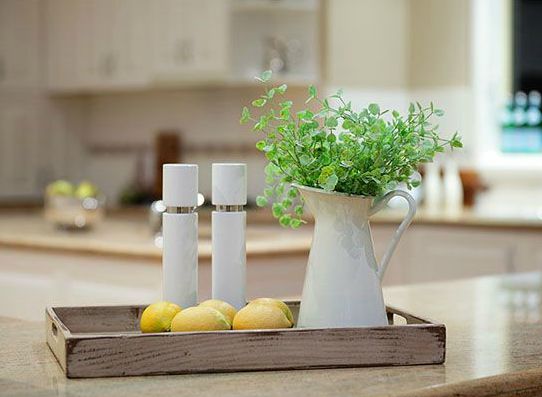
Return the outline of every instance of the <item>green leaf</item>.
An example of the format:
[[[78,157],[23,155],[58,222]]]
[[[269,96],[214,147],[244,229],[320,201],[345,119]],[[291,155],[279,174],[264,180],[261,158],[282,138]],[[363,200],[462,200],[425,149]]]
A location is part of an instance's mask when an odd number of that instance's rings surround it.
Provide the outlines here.
[[[268,205],[268,199],[266,197],[262,196],[257,196],[256,201],[257,206],[262,207],[264,207]]]
[[[262,73],[259,77],[256,77],[256,79],[262,82],[267,82],[271,79],[272,75],[272,71],[271,70],[267,70],[263,72]]]
[[[311,120],[314,116],[314,114],[312,112],[308,110],[304,110],[297,113],[298,118],[304,120]]]
[[[283,227],[286,227],[290,225],[291,220],[292,220],[290,215],[286,214],[281,216],[280,215],[279,222]]]
[[[289,109],[290,108],[293,106],[293,102],[291,101],[285,101],[279,104],[282,109],[287,108]]]
[[[380,108],[378,104],[372,103],[368,106],[368,108],[369,112],[374,115],[376,115],[380,114]]]
[[[283,94],[287,91],[287,87],[288,88],[286,84],[284,84],[280,85],[280,86],[276,88],[276,91],[282,95]]]
[[[309,102],[317,97],[317,90],[315,87],[311,85],[308,89],[309,96],[305,103],[309,103]]]
[[[264,98],[260,98],[253,101],[252,102],[252,106],[257,107],[262,107],[266,104],[267,100]]]
[[[318,178],[318,184],[326,190],[333,190],[338,182],[338,178],[334,170],[334,166],[324,166],[322,169],[320,174]]]
[[[302,223],[303,222],[299,219],[294,218],[290,220],[290,227],[294,229],[296,229],[300,227]]]
[[[298,192],[296,188],[290,188],[288,192],[288,197],[292,198],[292,199],[297,197],[298,196]]]
[[[450,142],[450,143],[453,148],[461,148],[463,147],[463,143],[459,139],[455,139]]]
[[[303,205],[300,204],[300,205],[295,206],[294,210],[296,215],[300,216],[303,215],[304,211],[304,209]]]
[[[444,115],[444,111],[440,109],[434,109],[434,114],[439,117],[442,117]]]
[[[342,128],[346,130],[349,130],[354,127],[354,123],[350,120],[347,119],[343,121]]]
[[[338,178],[337,175],[333,174],[329,176],[326,181],[322,186],[325,189],[323,190],[331,191],[333,190],[338,182]]]
[[[328,117],[325,122],[325,126],[331,128],[335,128],[338,126],[338,122],[337,118],[333,117]]]
[[[241,119],[240,117],[240,122],[241,124],[245,124],[250,118],[251,117],[250,112],[248,108],[249,107],[244,106],[242,110]]]
[[[271,176],[275,175],[276,170],[276,166],[272,163],[269,163],[265,166],[264,171],[267,176]]]
[[[273,203],[272,208],[272,213],[275,218],[278,218],[283,215],[284,211],[284,210],[281,204],[279,203]]]
[[[263,151],[265,147],[268,144],[263,140],[261,140],[257,142],[255,146],[256,146],[256,147],[259,151]]]
[[[265,129],[268,125],[269,120],[268,119],[265,115],[261,115],[259,121],[254,125],[253,129],[259,131],[257,130],[261,131]]]
[[[301,154],[303,155],[299,156],[299,160],[302,166],[306,166],[310,164],[313,160],[313,158],[307,154]]]

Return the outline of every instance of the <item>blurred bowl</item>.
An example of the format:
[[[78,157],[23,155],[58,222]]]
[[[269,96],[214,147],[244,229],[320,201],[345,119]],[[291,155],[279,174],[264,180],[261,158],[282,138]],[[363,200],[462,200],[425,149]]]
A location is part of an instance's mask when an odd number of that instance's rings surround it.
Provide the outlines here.
[[[49,195],[45,195],[45,218],[51,223],[59,228],[71,230],[78,230],[91,228],[102,220],[104,216],[105,196],[79,198],[71,196]]]

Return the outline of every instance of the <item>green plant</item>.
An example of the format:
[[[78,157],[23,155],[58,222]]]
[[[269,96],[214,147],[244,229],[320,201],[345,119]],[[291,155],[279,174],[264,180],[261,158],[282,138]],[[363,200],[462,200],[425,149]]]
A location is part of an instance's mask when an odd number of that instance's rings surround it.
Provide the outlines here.
[[[432,161],[436,153],[444,151],[446,146],[453,148],[463,147],[457,132],[449,139],[442,138],[437,134],[438,126],[429,121],[434,116],[442,116],[444,111],[434,108],[433,103],[425,107],[418,103],[410,104],[407,115],[402,115],[396,111],[382,110],[374,103],[358,111],[353,110],[350,102],[346,102],[341,91],[321,100],[315,87],[309,87],[307,103],[312,107],[294,113],[292,101],[283,98],[287,90],[287,85],[270,86],[271,72],[267,71],[257,78],[265,87],[265,93],[252,102],[253,111],[246,107],[242,109],[241,123],[251,122],[253,130],[263,135],[263,139],[257,142],[256,147],[265,154],[269,162],[265,169],[267,186],[263,195],[257,198],[257,205],[264,206],[272,201],[272,212],[283,226],[298,227],[302,224],[303,204],[296,189],[289,184],[293,183],[333,191],[366,196],[379,196],[403,182],[410,188],[420,183],[411,177],[420,164]]]

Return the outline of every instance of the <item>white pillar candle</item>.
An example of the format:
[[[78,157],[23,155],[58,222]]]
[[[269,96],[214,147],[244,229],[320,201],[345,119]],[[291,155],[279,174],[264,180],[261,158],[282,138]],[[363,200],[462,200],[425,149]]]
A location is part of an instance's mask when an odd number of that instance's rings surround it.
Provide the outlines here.
[[[243,209],[247,199],[246,164],[221,164],[212,164],[212,201],[216,208],[212,215],[212,299],[219,299],[229,303],[238,309],[246,305],[246,213]]]
[[[164,164],[163,169],[163,200],[167,210],[163,215],[163,247],[162,266],[163,288],[163,299],[175,303],[184,308],[196,305],[198,301],[197,293],[198,289],[198,216],[195,210],[197,206],[198,184],[198,166],[191,164]]]

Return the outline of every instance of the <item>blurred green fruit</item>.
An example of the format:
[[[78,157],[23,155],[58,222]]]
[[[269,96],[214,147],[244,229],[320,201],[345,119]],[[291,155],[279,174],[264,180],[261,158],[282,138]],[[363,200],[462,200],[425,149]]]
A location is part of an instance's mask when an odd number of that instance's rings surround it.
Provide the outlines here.
[[[74,186],[70,182],[63,180],[58,180],[53,182],[47,186],[46,191],[48,195],[55,196],[72,196],[74,193]]]
[[[75,192],[76,197],[83,199],[91,197],[95,198],[98,194],[98,188],[90,182],[85,181],[80,183]]]

